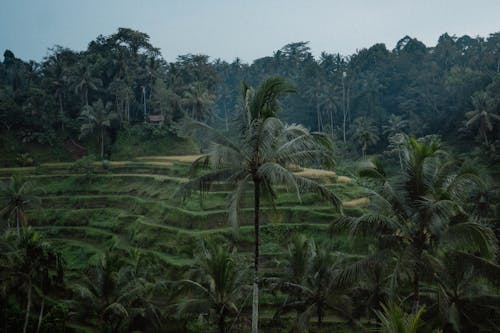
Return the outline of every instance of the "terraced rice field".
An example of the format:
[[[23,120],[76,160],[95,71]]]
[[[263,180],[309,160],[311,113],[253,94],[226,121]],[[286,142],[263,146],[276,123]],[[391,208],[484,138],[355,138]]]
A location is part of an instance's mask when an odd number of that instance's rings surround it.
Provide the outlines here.
[[[241,210],[239,237],[235,238],[227,222],[226,199],[231,187],[226,184],[216,184],[210,192],[205,194],[195,194],[186,201],[181,201],[176,193],[182,183],[186,182],[189,165],[198,155],[183,156],[143,157],[132,161],[112,161],[106,171],[99,162],[94,164],[94,174],[89,178],[71,170],[72,163],[48,163],[35,167],[0,169],[0,177],[5,178],[15,173],[23,174],[43,190],[42,209],[29,212],[30,225],[46,234],[61,250],[70,272],[76,272],[97,259],[99,255],[111,247],[115,247],[149,256],[169,267],[184,268],[192,264],[193,249],[202,238],[219,237],[237,245],[239,252],[251,256],[253,230],[251,224],[253,213],[250,191]],[[310,194],[304,194],[299,202],[295,193],[282,188],[279,192],[276,210],[263,206],[262,247],[264,271],[273,269],[276,259],[286,251],[286,244],[292,234],[298,231],[308,234],[320,240],[330,238],[329,225],[332,220],[339,217],[339,213],[327,204]],[[297,171],[301,175],[323,181],[341,197],[349,214],[360,214],[362,207],[368,203],[361,189],[347,177],[340,178],[333,171],[306,169]],[[357,245],[350,242],[345,235],[333,235],[332,245],[343,250],[355,250]]]

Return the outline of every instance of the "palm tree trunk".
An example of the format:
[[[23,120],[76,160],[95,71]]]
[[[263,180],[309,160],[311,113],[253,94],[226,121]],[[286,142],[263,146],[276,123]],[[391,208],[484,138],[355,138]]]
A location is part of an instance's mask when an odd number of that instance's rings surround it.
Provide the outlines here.
[[[17,230],[18,236],[20,239],[20,219],[19,208],[17,208],[16,211],[16,220]]]
[[[258,333],[258,316],[259,294],[259,281],[258,277],[259,257],[259,222],[260,200],[260,181],[256,178],[254,178],[254,232],[255,238],[254,261],[254,277],[253,290],[252,313],[252,328],[251,333]]]
[[[486,130],[481,131],[483,132],[484,141],[486,146],[490,145],[489,144],[487,135]]]
[[[320,112],[319,103],[320,102],[316,101],[316,106],[317,122],[318,132],[321,132],[321,127]]]
[[[30,310],[31,306],[31,298],[32,288],[31,279],[30,279],[28,288],[27,303],[26,312],[25,321],[23,329],[23,333],[26,333],[29,321]]]
[[[344,75],[343,73],[342,82],[342,100],[343,118],[343,138],[344,144],[346,141],[346,120],[347,116],[346,97],[344,79]]]
[[[62,99],[62,95],[59,95],[60,114],[61,120],[61,129],[64,130],[64,113]]]
[[[333,119],[333,110],[331,109],[329,110],[330,116],[330,130],[332,138],[334,134],[334,127],[333,129],[334,124]]]
[[[322,311],[321,304],[318,304],[317,311],[318,327],[318,332],[322,331],[321,330],[322,324]]]
[[[229,129],[228,126],[228,121],[227,108],[225,100],[223,102],[224,109],[225,119],[225,127],[227,133]]]
[[[104,129],[101,125],[100,133],[101,149],[101,159],[105,158],[104,157]]]
[[[419,306],[419,274],[415,268],[414,275],[414,280],[413,278],[414,287],[413,285],[414,291],[414,300],[412,312],[415,314],[418,312]]]
[[[224,333],[225,331],[225,319],[224,310],[223,308],[222,312],[219,317],[218,323],[219,333]]]
[[[38,322],[36,333],[39,333],[41,327],[43,316],[44,309],[45,299],[46,298],[42,297],[42,300],[40,312]]]

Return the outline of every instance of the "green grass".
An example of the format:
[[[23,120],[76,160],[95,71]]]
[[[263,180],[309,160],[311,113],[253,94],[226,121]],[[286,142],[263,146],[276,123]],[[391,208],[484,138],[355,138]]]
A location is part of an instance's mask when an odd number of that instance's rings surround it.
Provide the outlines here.
[[[199,193],[195,193],[183,202],[174,196],[181,184],[186,181],[189,163],[174,163],[170,165],[160,165],[142,160],[116,163],[107,171],[102,169],[99,162],[95,163],[96,173],[89,178],[71,171],[71,163],[46,163],[37,168],[18,168],[0,169],[0,176],[6,177],[15,172],[21,172],[39,188],[43,188],[42,203],[43,209],[28,212],[31,226],[47,235],[61,252],[66,263],[69,279],[77,279],[88,264],[94,262],[106,251],[112,248],[128,251],[134,250],[161,264],[174,274],[178,275],[193,264],[193,252],[198,249],[202,239],[214,238],[235,245],[244,259],[251,263],[253,252],[253,200],[250,186],[242,202],[240,213],[240,225],[237,239],[227,220],[227,197],[232,188],[226,184],[217,184],[200,199]],[[264,204],[261,211],[261,241],[262,271],[266,276],[274,273],[286,253],[289,240],[298,232],[313,238],[321,246],[328,246],[336,251],[354,253],[366,252],[367,244],[351,241],[346,234],[330,235],[329,223],[339,217],[339,212],[313,194],[302,194],[299,199],[296,193],[283,187],[277,187],[278,196],[275,211]],[[328,185],[341,199],[347,201],[364,196],[363,190],[355,183]],[[344,210],[349,214],[361,214],[363,208],[352,208]]]

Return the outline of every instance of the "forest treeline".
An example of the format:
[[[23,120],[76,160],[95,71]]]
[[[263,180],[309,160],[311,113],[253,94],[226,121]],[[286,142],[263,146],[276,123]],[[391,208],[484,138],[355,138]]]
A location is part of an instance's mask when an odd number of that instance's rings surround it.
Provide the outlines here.
[[[340,141],[348,142],[357,153],[374,152],[388,145],[388,137],[402,130],[416,137],[434,133],[447,138],[491,145],[498,139],[500,96],[500,33],[493,33],[488,38],[478,37],[441,35],[435,47],[428,47],[416,39],[405,36],[390,50],[383,44],[377,44],[348,56],[323,52],[318,58],[313,56],[307,42],[290,43],[269,56],[247,64],[237,59],[230,63],[219,59],[213,60],[207,55],[182,55],[170,63],[163,59],[159,49],[151,45],[148,34],[121,27],[116,34],[100,36],[89,43],[87,50],[79,52],[60,46],[52,47],[42,62],[23,61],[6,49],[0,68],[0,106],[1,132],[11,134],[20,142],[35,142],[54,145],[68,138],[76,140],[98,128],[103,154],[110,155],[117,136],[132,125],[149,122],[149,115],[162,115],[163,130],[140,129],[153,132],[157,135],[168,135],[176,131],[174,123],[185,116],[208,122],[222,129],[229,130],[241,104],[241,81],[256,85],[267,77],[277,75],[287,78],[297,89],[297,93],[286,97],[282,103],[287,112],[279,116],[286,122],[303,124],[311,130],[331,133]]]

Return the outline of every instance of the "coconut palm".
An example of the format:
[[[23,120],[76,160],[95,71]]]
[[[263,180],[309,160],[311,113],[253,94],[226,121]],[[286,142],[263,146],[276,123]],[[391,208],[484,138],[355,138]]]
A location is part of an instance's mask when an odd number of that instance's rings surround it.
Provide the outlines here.
[[[430,288],[431,292],[429,296],[433,298],[433,303],[442,321],[441,324],[456,332],[493,331],[500,326],[500,299],[497,294],[495,284],[498,284],[498,278],[500,274],[500,266],[492,262],[467,253],[459,252],[450,252],[436,262],[436,272],[434,276],[435,283]],[[488,316],[483,315],[488,312]]]
[[[65,130],[64,129],[65,117],[63,104],[63,100],[65,96],[67,89],[69,85],[69,69],[63,60],[60,54],[55,53],[49,57],[47,61],[48,63],[46,77],[48,83],[54,91],[54,96],[57,100],[59,105],[59,114],[58,116],[61,123],[61,129]]]
[[[82,119],[83,123],[80,130],[80,138],[84,137],[91,133],[95,130],[97,130],[99,134],[100,150],[100,154],[101,158],[104,158],[104,134],[106,128],[110,128],[114,119],[117,119],[117,114],[111,111],[112,107],[110,103],[103,104],[102,100],[99,100],[93,103],[92,106],[87,105],[83,107],[80,119]]]
[[[209,92],[205,85],[201,82],[196,82],[188,86],[188,90],[184,94],[183,102],[187,107],[190,111],[190,115],[192,119],[199,121],[205,121],[211,117],[212,113],[210,107],[215,101],[215,96]]]
[[[284,125],[276,116],[279,109],[278,97],[294,90],[281,78],[269,78],[255,91],[243,83],[243,96],[244,112],[241,123],[241,136],[239,141],[229,139],[203,123],[191,122],[186,128],[194,128],[203,129],[212,134],[213,143],[206,154],[193,163],[193,170],[202,169],[210,169],[211,171],[193,179],[184,185],[183,190],[185,194],[198,190],[201,184],[205,187],[215,181],[225,181],[235,186],[229,198],[229,220],[236,232],[238,224],[238,211],[248,185],[253,182],[254,212],[254,283],[252,319],[252,332],[258,332],[258,295],[259,241],[261,196],[265,195],[272,201],[277,196],[272,186],[282,184],[294,189],[300,197],[300,191],[313,191],[329,201],[338,208],[341,204],[340,200],[326,187],[311,180],[293,174],[288,168],[293,165],[303,165],[307,163],[318,162],[321,158],[332,163],[331,152],[325,147],[323,136],[312,134],[301,125]]]
[[[70,80],[74,89],[75,93],[81,93],[82,101],[85,106],[88,106],[89,104],[88,94],[89,90],[96,90],[102,85],[102,81],[98,78],[93,75],[91,66],[84,62],[83,62],[76,67],[76,71],[70,76]]]
[[[62,259],[49,242],[43,239],[42,235],[28,228],[23,230],[21,236],[13,240],[8,233],[2,236],[0,240],[0,247],[3,253],[0,257],[1,269],[0,279],[2,287],[2,296],[7,298],[10,296],[26,298],[26,308],[24,317],[23,332],[27,332],[30,325],[30,320],[34,305],[38,297],[40,300],[40,307],[37,324],[36,332],[40,331],[44,314],[45,304],[48,293],[56,286],[60,289],[63,277],[63,268]]]
[[[383,133],[389,138],[395,135],[402,133],[404,133],[408,126],[408,121],[404,120],[401,116],[396,116],[398,115],[391,114],[388,120],[388,124],[382,126],[383,130]]]
[[[466,123],[466,127],[478,127],[478,135],[483,138],[484,144],[488,145],[488,132],[492,132],[494,127],[494,123],[500,121],[500,116],[494,113],[494,110],[492,106],[493,102],[487,93],[483,91],[475,93],[472,97],[472,103],[474,110],[466,113],[465,115],[467,119]]]
[[[1,215],[7,222],[10,228],[10,222],[15,222],[17,231],[19,237],[21,234],[21,227],[25,227],[27,222],[27,210],[40,207],[41,199],[38,195],[39,189],[35,188],[33,182],[25,180],[19,176],[13,176],[6,182],[0,182],[0,203],[2,204],[2,208],[0,212]]]
[[[341,317],[351,319],[351,300],[348,294],[351,281],[345,278],[344,263],[326,248],[317,246],[313,240],[300,235],[295,237],[289,246],[285,267],[285,274],[278,286],[290,296],[285,301],[280,310],[282,312],[293,309],[297,311],[297,326],[300,331],[306,331],[311,317],[315,315],[317,319],[318,327],[320,331],[326,311],[330,311]]]
[[[243,280],[245,276],[245,271],[240,265],[235,251],[230,250],[224,246],[214,242],[210,242],[207,244],[203,243],[201,253],[196,256],[196,266],[195,270],[191,272],[192,279],[180,281],[183,285],[193,291],[196,296],[187,299],[180,303],[179,308],[180,313],[199,313],[209,311],[211,318],[214,318],[220,333],[225,333],[226,319],[229,315],[238,313],[238,303],[242,295]]]
[[[434,137],[418,140],[407,136],[404,155],[404,169],[400,177],[389,178],[380,163],[374,163],[360,171],[360,175],[377,180],[370,191],[372,210],[356,218],[343,219],[340,224],[349,229],[353,235],[373,235],[379,240],[379,248],[387,251],[397,258],[397,266],[393,273],[395,277],[404,275],[411,277],[413,304],[414,313],[418,310],[420,298],[420,286],[424,277],[432,277],[432,260],[444,246],[448,249],[465,247],[473,251],[478,251],[484,255],[494,253],[496,249],[495,236],[491,229],[466,214],[464,207],[470,191],[482,181],[469,169],[464,167],[460,168],[460,163],[449,159],[438,140]]]
[[[377,134],[377,130],[373,123],[371,119],[364,117],[359,117],[354,120],[353,125],[353,130],[352,139],[358,143],[361,147],[362,153],[363,158],[365,158],[367,148],[372,145],[376,144],[379,140],[379,136]]]
[[[68,302],[73,311],[72,316],[74,321],[85,326],[95,327],[102,332],[111,332],[128,331],[130,325],[137,316],[143,316],[148,312],[152,312],[148,322],[152,325],[157,325],[159,318],[153,303],[146,297],[151,285],[148,281],[135,275],[133,267],[127,265],[117,253],[105,253],[96,264],[92,266],[79,283],[74,284],[71,288],[73,292],[73,298]]]
[[[414,314],[409,314],[405,313],[401,307],[397,305],[393,304],[388,305],[382,305],[383,311],[376,311],[376,314],[380,321],[380,332],[385,333],[417,333],[419,328],[423,325],[421,318],[425,308],[421,308]]]

